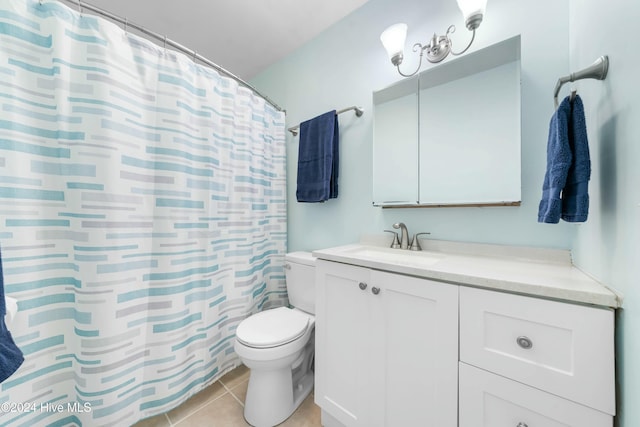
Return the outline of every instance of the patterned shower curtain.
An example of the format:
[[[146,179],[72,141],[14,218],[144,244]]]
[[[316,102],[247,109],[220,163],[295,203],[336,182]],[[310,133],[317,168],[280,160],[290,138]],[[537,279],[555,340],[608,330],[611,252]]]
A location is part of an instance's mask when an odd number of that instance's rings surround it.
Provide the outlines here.
[[[0,426],[70,425],[127,425],[174,407],[240,363],[232,348],[236,326],[250,313],[287,303],[283,269],[286,240],[286,201],[284,115],[237,82],[203,66],[195,65],[191,59],[131,34],[109,21],[82,14],[58,2],[30,0],[0,0],[0,238],[7,295],[19,300],[19,312],[9,327],[26,360],[16,373],[0,385]]]

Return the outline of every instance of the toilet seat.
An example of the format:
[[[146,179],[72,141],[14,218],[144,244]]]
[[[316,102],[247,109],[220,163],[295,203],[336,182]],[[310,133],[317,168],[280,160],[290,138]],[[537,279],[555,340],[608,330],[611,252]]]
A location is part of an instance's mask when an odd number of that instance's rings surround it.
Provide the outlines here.
[[[301,311],[284,307],[268,310],[254,314],[241,322],[238,326],[236,332],[236,339],[241,343],[249,347],[258,348],[271,348],[280,346],[294,341],[304,335],[309,327],[310,319],[309,315],[305,314]]]

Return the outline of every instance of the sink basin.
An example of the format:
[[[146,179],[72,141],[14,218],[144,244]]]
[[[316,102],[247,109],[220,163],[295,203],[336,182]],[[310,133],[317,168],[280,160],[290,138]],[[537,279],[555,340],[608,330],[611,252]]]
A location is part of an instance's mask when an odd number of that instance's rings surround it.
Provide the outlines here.
[[[430,266],[444,259],[444,255],[431,252],[419,251],[414,251],[382,247],[358,245],[355,245],[341,252],[343,255],[364,260],[407,266],[424,267]]]

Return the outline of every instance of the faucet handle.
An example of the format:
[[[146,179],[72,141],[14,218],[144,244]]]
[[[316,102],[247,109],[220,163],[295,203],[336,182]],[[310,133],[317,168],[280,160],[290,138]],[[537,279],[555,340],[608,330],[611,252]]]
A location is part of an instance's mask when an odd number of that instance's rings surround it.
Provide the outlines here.
[[[427,234],[432,234],[429,232],[422,232],[420,233],[416,233],[413,238],[412,241],[410,248],[410,250],[415,251],[421,251],[422,249],[419,242],[418,236],[420,235]]]
[[[395,249],[400,248],[400,243],[398,237],[398,233],[391,230],[385,230],[383,231],[388,232],[394,234],[392,243],[390,247]]]

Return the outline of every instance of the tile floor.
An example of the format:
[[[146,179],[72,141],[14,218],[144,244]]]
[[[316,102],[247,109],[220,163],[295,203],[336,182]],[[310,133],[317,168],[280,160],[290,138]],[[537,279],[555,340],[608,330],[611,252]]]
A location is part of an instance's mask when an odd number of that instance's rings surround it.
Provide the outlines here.
[[[133,427],[223,427],[250,426],[244,419],[243,414],[244,402],[248,383],[249,371],[246,367],[240,366],[224,376],[218,381],[191,398],[178,407],[166,413],[140,421]],[[313,403],[313,391],[291,417],[281,424],[282,427],[320,427],[320,408]]]

